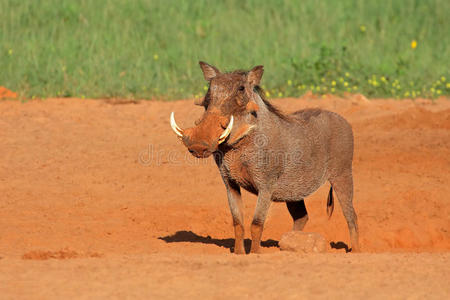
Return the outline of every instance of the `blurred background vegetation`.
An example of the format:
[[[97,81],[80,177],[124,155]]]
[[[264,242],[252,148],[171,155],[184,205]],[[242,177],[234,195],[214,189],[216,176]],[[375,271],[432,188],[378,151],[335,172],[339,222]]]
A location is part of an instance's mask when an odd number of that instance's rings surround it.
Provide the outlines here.
[[[112,97],[150,99],[170,99],[199,97],[203,95],[205,84],[197,62],[203,60],[223,70],[244,69],[260,64],[266,66],[262,84],[270,97],[299,96],[310,90],[318,94],[362,93],[369,97],[395,97],[399,98],[432,97],[450,94],[450,0],[390,0],[383,1],[361,0],[305,0],[301,1],[271,0],[180,1],[120,0],[0,0],[0,84],[19,93],[24,98],[43,97],[84,97],[89,98]]]

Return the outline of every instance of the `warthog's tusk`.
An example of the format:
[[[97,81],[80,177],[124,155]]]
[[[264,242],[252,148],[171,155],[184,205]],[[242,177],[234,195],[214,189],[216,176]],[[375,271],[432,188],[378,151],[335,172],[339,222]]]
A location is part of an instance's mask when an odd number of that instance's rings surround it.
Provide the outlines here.
[[[218,144],[219,142],[219,144],[225,141],[225,140],[229,135],[231,132],[233,126],[233,122],[234,120],[233,116],[231,116],[230,121],[227,127],[219,138]]]
[[[174,112],[172,112],[170,116],[170,124],[173,130],[179,137],[183,137],[183,131],[176,123],[174,117]]]

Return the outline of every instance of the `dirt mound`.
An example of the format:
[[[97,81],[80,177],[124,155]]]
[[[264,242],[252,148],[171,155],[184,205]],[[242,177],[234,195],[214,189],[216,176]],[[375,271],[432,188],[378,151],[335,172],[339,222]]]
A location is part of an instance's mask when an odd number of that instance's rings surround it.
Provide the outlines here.
[[[420,129],[424,128],[439,129],[450,129],[450,109],[442,110],[444,111],[433,112],[419,106],[408,109],[403,112],[393,114],[393,115],[378,119],[376,123],[370,124],[373,126],[377,126],[381,128],[388,129],[396,128],[403,129]]]
[[[17,98],[17,93],[14,92],[7,89],[7,88],[0,86],[0,99],[13,99]]]
[[[32,251],[25,253],[22,257],[22,259],[29,260],[37,260],[58,259],[63,259],[86,258],[99,258],[103,256],[102,254],[96,253],[79,253],[75,251],[67,249],[62,249],[64,250],[54,251]]]

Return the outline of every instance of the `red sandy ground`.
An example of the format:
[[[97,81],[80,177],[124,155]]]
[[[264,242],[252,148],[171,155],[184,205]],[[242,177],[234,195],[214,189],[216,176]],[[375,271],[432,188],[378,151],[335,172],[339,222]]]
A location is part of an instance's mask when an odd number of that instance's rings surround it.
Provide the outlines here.
[[[277,243],[283,233],[291,229],[291,220],[284,204],[273,204],[263,235],[263,254],[239,256],[230,253],[233,242],[233,231],[224,186],[212,159],[198,160],[191,157],[172,132],[168,123],[169,113],[174,110],[180,127],[192,126],[203,110],[189,101],[165,102],[143,101],[139,102],[68,99],[39,100],[26,102],[0,101],[0,298],[123,298],[127,297],[192,298],[306,298],[448,298],[450,294],[450,134],[450,101],[446,99],[409,101],[379,100],[368,101],[358,95],[344,99],[331,97],[324,99],[281,99],[273,102],[288,113],[306,107],[321,107],[343,114],[353,126],[355,137],[354,175],[355,179],[355,207],[359,220],[362,254],[344,253],[349,239],[346,224],[337,201],[334,216],[328,221],[326,214],[327,183],[305,201],[311,217],[304,230],[321,233],[330,243],[329,253],[304,255],[280,252]],[[255,197],[244,192],[246,223],[248,229],[255,204]]]

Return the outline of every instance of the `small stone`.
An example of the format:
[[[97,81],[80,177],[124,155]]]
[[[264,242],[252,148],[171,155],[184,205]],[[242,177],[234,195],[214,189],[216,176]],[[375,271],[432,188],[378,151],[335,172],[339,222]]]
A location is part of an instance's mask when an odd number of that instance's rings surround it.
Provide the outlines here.
[[[325,238],[321,235],[317,233],[306,232],[298,231],[291,231],[282,235],[279,244],[281,250],[297,252],[304,253],[322,253],[327,252],[327,242]]]

